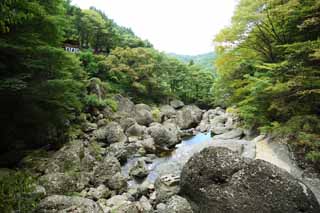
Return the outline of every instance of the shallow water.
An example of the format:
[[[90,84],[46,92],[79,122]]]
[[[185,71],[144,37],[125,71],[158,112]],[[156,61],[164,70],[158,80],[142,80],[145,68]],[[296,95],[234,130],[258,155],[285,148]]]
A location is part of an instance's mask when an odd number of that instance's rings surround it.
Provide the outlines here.
[[[152,183],[156,180],[157,177],[167,174],[175,174],[179,175],[183,166],[188,160],[192,155],[200,151],[204,148],[213,145],[213,141],[210,133],[204,134],[200,133],[195,136],[185,139],[179,144],[177,144],[175,150],[165,156],[161,157],[157,157],[149,164],[147,164],[149,169],[149,175],[145,179],[140,181],[134,180],[129,181],[129,186],[141,183],[141,182],[146,180]],[[127,177],[129,177],[129,171],[130,169],[138,159],[142,159],[140,157],[129,159],[127,163],[122,167],[122,173]]]

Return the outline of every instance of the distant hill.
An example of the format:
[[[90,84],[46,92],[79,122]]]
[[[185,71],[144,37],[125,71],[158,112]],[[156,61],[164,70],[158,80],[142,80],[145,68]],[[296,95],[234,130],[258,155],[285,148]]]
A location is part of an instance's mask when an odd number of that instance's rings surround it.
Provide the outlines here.
[[[206,69],[210,70],[214,70],[214,65],[213,65],[216,54],[213,52],[209,52],[211,53],[207,53],[193,56],[189,55],[181,55],[173,53],[169,53],[168,55],[169,55],[176,58],[181,61],[186,63],[190,63],[190,61],[192,61],[196,64],[197,64]]]

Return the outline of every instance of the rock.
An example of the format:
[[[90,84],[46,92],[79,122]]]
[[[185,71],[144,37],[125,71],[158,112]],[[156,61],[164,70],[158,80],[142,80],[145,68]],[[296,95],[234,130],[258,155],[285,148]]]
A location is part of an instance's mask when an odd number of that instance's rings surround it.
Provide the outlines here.
[[[164,105],[160,107],[160,113],[161,121],[163,121],[167,120],[171,118],[174,118],[176,115],[176,111],[172,106],[168,105]]]
[[[117,111],[121,113],[126,113],[130,115],[134,110],[135,106],[133,102],[131,100],[120,95],[117,95],[114,97],[116,101],[118,106]]]
[[[112,176],[108,182],[108,187],[113,190],[116,191],[117,194],[120,194],[126,191],[128,187],[127,180],[120,172]]]
[[[154,124],[148,128],[148,132],[150,135],[154,140],[156,147],[166,150],[170,149],[171,148],[175,145],[180,142],[180,138],[178,134],[177,129],[173,124],[168,124],[165,126],[158,123]]]
[[[135,110],[135,117],[134,117],[138,124],[145,126],[147,126],[153,122],[153,119],[151,111],[141,108],[143,109],[140,109],[139,108]]]
[[[133,154],[137,153],[139,147],[134,143],[115,143],[106,148],[106,155],[108,156],[117,158],[120,162],[122,164],[124,164],[130,156],[135,155]]]
[[[47,151],[40,149],[38,150],[36,150],[30,153],[21,160],[19,164],[20,167],[29,171],[33,174],[43,175],[48,168],[47,166],[49,161],[50,161],[49,153]]]
[[[180,179],[179,176],[169,175],[171,174],[163,176],[157,178],[155,182],[156,200],[157,203],[165,202],[169,200],[172,196],[178,194],[178,193],[180,189],[179,183]]]
[[[189,203],[185,198],[175,195],[172,197],[171,197],[165,208],[165,212],[176,213],[193,213],[193,211],[190,204]]]
[[[35,212],[38,213],[44,213],[67,212],[88,213],[86,212],[95,213],[103,213],[103,211],[100,206],[93,201],[89,199],[78,197],[72,197],[61,195],[53,195],[41,200]]]
[[[110,144],[120,142],[126,142],[127,140],[127,138],[123,131],[123,130],[119,124],[115,122],[110,122],[107,126],[100,128],[95,131],[94,130],[94,135],[97,140],[100,141]]]
[[[147,138],[141,141],[138,141],[138,143],[136,143],[145,149],[147,153],[155,153],[156,151],[155,143],[153,138]]]
[[[142,104],[136,104],[135,107],[136,110],[144,110],[151,111],[152,110],[151,107],[145,104],[141,103]]]
[[[155,212],[160,213],[167,213],[168,211],[167,212],[167,208],[166,204],[162,203],[158,203],[160,204],[157,204],[156,209],[157,211]]]
[[[184,105],[184,103],[182,101],[178,100],[172,100],[171,102],[170,100],[170,105],[175,109],[179,109],[183,107]]]
[[[85,150],[83,143],[80,141],[72,141],[63,146],[61,149],[54,153],[54,154],[49,160],[47,165],[46,163],[46,168],[45,173],[51,173],[58,172],[62,173],[70,171],[79,171],[81,166],[80,157],[82,155],[84,155],[84,148]]]
[[[213,139],[219,139],[223,140],[234,139],[240,139],[243,135],[243,130],[238,128],[233,130],[232,130],[228,132],[218,135],[214,136]]]
[[[84,132],[89,133],[87,132],[91,132],[97,129],[98,127],[99,126],[95,123],[86,122],[83,127],[84,128],[82,128]]]
[[[202,118],[202,110],[200,110],[197,106],[193,105],[187,105],[189,106],[185,106],[177,112],[176,121],[178,125],[181,129],[187,129],[195,127],[199,124]]]
[[[47,194],[46,190],[43,186],[37,185],[35,185],[35,186],[32,192],[31,191],[31,196],[34,198],[40,199],[45,197]]]
[[[139,210],[139,212],[149,213],[153,212],[153,209],[151,204],[149,200],[144,196],[142,196],[139,201],[139,202],[136,203],[137,206]]]
[[[138,160],[130,170],[129,174],[131,174],[129,175],[135,178],[142,178],[146,177],[149,173],[147,166],[144,160]]]
[[[89,178],[87,174],[83,173],[49,173],[39,178],[39,183],[46,189],[46,193],[49,195],[56,194],[60,194],[60,195],[68,193],[76,192],[80,192],[89,182]]]
[[[126,194],[121,194],[123,195],[118,195],[114,196],[107,200],[103,199],[100,199],[98,202],[99,205],[103,208],[104,212],[108,212],[112,213],[115,212],[124,213],[128,213],[120,209],[133,205],[132,204],[132,202],[131,202]],[[137,213],[139,213],[138,210]]]
[[[139,138],[140,138],[144,135],[146,128],[146,127],[140,125],[136,123],[132,125],[128,128],[127,127],[126,134],[129,137],[135,136]]]
[[[100,186],[98,185],[104,184],[108,185],[109,179],[110,181],[112,177],[118,173],[121,172],[121,166],[118,160],[114,157],[107,157],[95,168],[94,173],[92,178],[92,182],[93,182],[95,186]]]
[[[111,195],[111,191],[106,186],[102,184],[103,185],[100,185],[96,188],[90,188],[86,194],[86,198],[91,199],[96,201],[102,198],[109,198]]]
[[[125,131],[130,127],[135,124],[136,124],[136,120],[132,118],[128,117],[130,118],[126,117],[128,118],[122,118],[120,121],[120,125],[123,129]]]
[[[195,212],[208,213],[214,209],[215,212],[271,212],[319,212],[320,208],[312,192],[303,184],[285,171],[267,162],[260,160],[254,160],[240,157],[240,155],[226,148],[221,148],[209,147],[194,155],[183,168],[181,175],[181,195],[185,197],[190,201]]]

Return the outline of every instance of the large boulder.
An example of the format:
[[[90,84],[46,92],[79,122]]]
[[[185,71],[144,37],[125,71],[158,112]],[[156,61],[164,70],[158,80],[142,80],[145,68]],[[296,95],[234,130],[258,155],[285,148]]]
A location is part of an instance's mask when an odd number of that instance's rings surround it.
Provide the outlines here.
[[[134,117],[138,124],[145,126],[147,126],[153,122],[153,117],[151,111],[151,107],[149,111],[147,107],[142,107],[141,105],[137,105],[141,107],[136,107],[135,112],[135,117]],[[145,106],[147,106],[146,104]]]
[[[216,212],[227,212],[231,213],[235,212],[239,213],[244,212],[290,212],[295,213],[306,212],[311,213],[320,212],[320,207],[315,197],[308,187],[285,171],[267,162],[260,160],[254,160],[240,157],[240,155],[226,148],[209,147],[194,155],[187,163],[182,170],[180,186],[181,186],[181,194],[191,202],[194,211],[203,213]]]
[[[170,100],[170,105],[175,109],[179,109],[183,107],[184,105],[184,103],[182,101],[178,100],[172,100],[171,102]]]
[[[177,195],[172,196],[167,204],[164,212],[177,213],[193,213],[193,211],[190,204],[189,203],[186,199]]]
[[[148,132],[150,135],[154,140],[156,147],[166,150],[170,149],[171,148],[175,145],[180,142],[180,138],[176,128],[174,124],[172,124],[162,125],[158,123],[154,123],[148,128]]]
[[[173,118],[176,116],[176,111],[172,106],[168,105],[164,105],[160,107],[160,113],[161,121],[164,121],[168,119]]]
[[[117,111],[122,114],[127,114],[131,115],[134,110],[135,106],[133,102],[129,99],[120,95],[117,95],[114,97],[117,103],[118,107],[117,106]]]
[[[110,122],[107,126],[97,129],[94,133],[95,138],[99,141],[109,144],[120,142],[126,142],[127,140],[127,138],[123,130],[119,124],[115,122]]]
[[[118,160],[114,157],[110,157],[108,156],[95,168],[93,176],[91,182],[95,183],[93,184],[97,186],[98,186],[102,184],[108,185],[108,183],[114,175],[115,175],[120,172],[121,172],[121,166]]]
[[[134,143],[115,143],[106,148],[106,156],[114,157],[118,159],[121,164],[124,164],[130,156],[134,155],[138,151],[139,147]]]
[[[134,137],[141,138],[144,134],[146,130],[146,128],[147,127],[143,126],[140,125],[136,123],[132,125],[126,130],[126,135],[129,137]]]
[[[62,212],[60,213],[67,212],[88,213],[88,212],[93,213],[103,213],[103,211],[99,205],[93,201],[92,200],[80,197],[74,197],[59,195],[52,195],[42,200],[39,204],[35,212],[38,213],[51,213]]]
[[[135,107],[136,110],[144,110],[151,111],[152,110],[151,107],[146,104],[140,103],[141,104],[136,104]]]
[[[88,186],[89,180],[88,175],[85,173],[51,173],[43,176],[39,178],[39,183],[45,188],[48,195],[56,194],[60,194],[60,195],[68,193],[76,192],[80,192],[87,184]]]
[[[197,107],[198,106],[192,105],[187,105],[189,106],[185,106],[177,112],[176,121],[178,125],[181,129],[187,129],[195,127],[199,124],[202,118],[202,110]]]

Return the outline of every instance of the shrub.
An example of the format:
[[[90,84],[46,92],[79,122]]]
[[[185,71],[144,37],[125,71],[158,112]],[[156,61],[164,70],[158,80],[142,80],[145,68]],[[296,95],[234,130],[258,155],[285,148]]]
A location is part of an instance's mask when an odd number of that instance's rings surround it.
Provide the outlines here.
[[[0,175],[0,212],[7,213],[16,212],[27,213],[31,212],[35,208],[39,198],[31,194],[34,190],[34,180],[29,174],[22,172],[7,172],[6,174]]]

